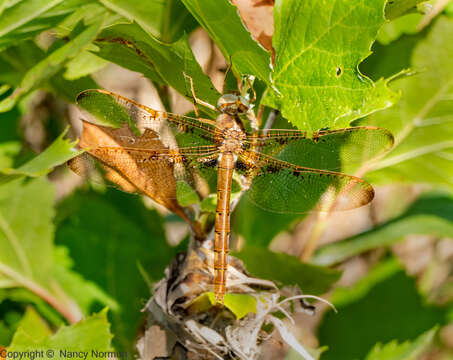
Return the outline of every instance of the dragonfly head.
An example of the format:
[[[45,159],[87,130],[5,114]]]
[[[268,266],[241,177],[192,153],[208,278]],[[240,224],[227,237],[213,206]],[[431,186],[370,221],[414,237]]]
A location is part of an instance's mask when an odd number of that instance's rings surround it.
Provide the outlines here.
[[[217,104],[217,107],[221,113],[224,113],[229,115],[234,116],[247,113],[249,109],[250,105],[248,101],[243,97],[239,95],[233,94],[225,94],[220,97]]]

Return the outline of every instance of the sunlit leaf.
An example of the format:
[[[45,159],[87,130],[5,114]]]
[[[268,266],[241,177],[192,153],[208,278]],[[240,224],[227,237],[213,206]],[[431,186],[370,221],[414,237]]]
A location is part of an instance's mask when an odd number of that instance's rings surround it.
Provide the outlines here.
[[[347,0],[333,2],[328,0],[320,1],[277,0],[274,8],[275,28],[273,43],[276,53],[275,67],[272,76],[278,91],[270,91],[264,101],[268,105],[281,109],[283,116],[299,128],[311,131],[327,127],[334,128],[346,127],[352,120],[388,107],[398,99],[398,95],[388,89],[386,81],[382,79],[374,83],[359,72],[358,65],[369,53],[370,46],[375,39],[379,28],[384,22],[383,10],[386,0],[363,0],[351,2]]]
[[[391,152],[371,166],[367,179],[374,183],[403,182],[423,182],[443,185],[452,188],[453,184],[451,174],[453,170],[452,154],[453,150],[453,129],[451,125],[453,120],[453,71],[450,60],[453,55],[453,44],[450,40],[453,36],[453,20],[442,16],[434,25],[429,34],[413,51],[411,65],[418,72],[413,76],[395,80],[394,87],[402,92],[403,96],[400,102],[392,108],[364,119],[360,124],[371,124],[387,128],[394,134],[396,146]],[[380,57],[383,63],[394,61],[394,56],[387,52],[387,57]]]
[[[108,62],[105,60],[87,51],[83,51],[70,61],[69,61],[67,65],[67,69],[64,76],[67,80],[72,80],[81,78],[81,77],[89,75],[94,72],[98,71],[107,66]]]
[[[33,307],[28,307],[23,317],[18,325],[20,331],[25,333],[33,339],[33,341],[40,341],[46,337],[52,334],[52,333],[48,325],[45,321]]]
[[[21,144],[18,142],[13,141],[9,142],[1,142],[0,145],[0,174],[4,169],[9,168],[13,165],[13,160],[14,156],[18,154],[21,148]]]
[[[113,336],[110,332],[110,325],[107,319],[107,311],[103,311],[75,324],[70,326],[62,326],[55,335],[49,335],[40,338],[36,337],[36,333],[32,329],[19,327],[15,334],[12,342],[8,349],[9,352],[29,350],[47,350],[49,349],[54,351],[53,359],[65,359],[64,352],[79,351],[87,351],[86,359],[95,359],[100,357],[92,353],[98,351],[105,352],[111,350],[111,340]]]
[[[230,310],[235,316],[238,320],[244,317],[250,313],[256,313],[257,309],[257,303],[256,299],[252,296],[247,294],[238,294],[226,293],[224,299],[224,306]],[[201,312],[206,311],[210,308],[216,305],[215,294],[212,292],[207,292],[194,299],[188,310],[193,313],[197,313]]]
[[[64,164],[70,159],[80,154],[80,150],[75,149],[75,145],[76,143],[64,138],[66,134],[67,130],[66,130],[46,149],[42,153],[23,165],[15,169],[4,169],[0,171],[0,184],[11,180],[21,176],[38,177],[46,174],[53,170],[56,166]]]
[[[383,45],[378,42],[374,42],[372,49],[373,53],[360,64],[361,71],[375,81],[379,79],[393,76],[396,74],[403,74],[404,71],[411,68],[411,61],[413,49],[417,46],[418,42],[423,38],[422,34],[416,34],[418,35],[404,36],[394,41],[389,45]],[[396,59],[392,54],[398,53],[398,57]],[[357,123],[361,121],[358,119]]]
[[[409,14],[398,18],[390,22],[385,24],[379,31],[377,39],[380,43],[386,45],[394,41],[404,34],[412,35],[418,33],[418,25],[423,17],[423,15],[419,14]]]
[[[384,345],[377,344],[367,356],[365,360],[417,360],[425,352],[432,342],[437,329],[434,328],[424,333],[412,342],[405,342],[400,344],[396,341],[393,341]]]

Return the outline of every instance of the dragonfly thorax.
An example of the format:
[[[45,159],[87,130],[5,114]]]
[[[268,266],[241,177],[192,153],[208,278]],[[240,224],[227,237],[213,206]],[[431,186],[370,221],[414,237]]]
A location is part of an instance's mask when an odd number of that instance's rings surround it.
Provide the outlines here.
[[[225,94],[220,97],[218,101],[217,106],[220,112],[233,116],[241,114],[246,114],[249,109],[250,105],[246,98],[235,94],[229,93],[231,94]]]
[[[242,130],[237,127],[233,127],[231,128],[227,128],[222,131],[222,137],[221,144],[219,148],[220,152],[232,152],[239,153],[243,147],[243,142],[246,138],[246,134]]]

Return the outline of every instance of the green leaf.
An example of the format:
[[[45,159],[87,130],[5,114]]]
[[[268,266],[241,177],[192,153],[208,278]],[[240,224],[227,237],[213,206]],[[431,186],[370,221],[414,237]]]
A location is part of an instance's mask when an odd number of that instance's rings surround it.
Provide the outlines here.
[[[162,14],[165,5],[165,1],[158,1],[154,0],[145,2],[140,0],[99,0],[103,5],[117,13],[132,21],[136,21],[148,33],[155,36],[159,36],[161,25]]]
[[[393,1],[389,1],[386,5],[385,10],[385,14],[386,18],[392,20],[403,15],[408,12],[416,10],[418,4],[427,1],[425,0],[395,0]]]
[[[12,95],[0,102],[0,112],[10,110],[17,102],[20,98],[26,95],[39,86],[44,82],[59,72],[68,60],[74,57],[89,44],[96,36],[103,22],[103,18],[95,24],[90,26],[82,31],[76,30],[74,36],[70,41],[53,51],[44,59],[27,71],[20,84],[20,85]]]
[[[405,342],[399,345],[397,341],[393,341],[383,346],[378,343],[367,356],[365,360],[417,360],[428,348],[430,346],[437,331],[437,328],[434,328],[422,334],[418,338],[411,342]]]
[[[418,25],[423,18],[423,14],[408,14],[383,25],[379,31],[377,39],[379,43],[386,45],[394,41],[404,34],[416,34],[418,31]]]
[[[73,270],[94,283],[119,304],[119,310],[111,313],[115,336],[116,348],[130,351],[144,316],[140,311],[150,296],[150,290],[140,274],[138,263],[150,276],[155,281],[163,277],[164,270],[178,250],[166,244],[163,220],[156,211],[150,211],[144,205],[140,197],[112,190],[104,194],[78,192],[63,201],[58,208],[59,219],[56,234],[56,243],[61,244],[68,248],[74,261]]]
[[[257,309],[257,303],[256,299],[252,296],[247,294],[230,294],[226,293],[224,300],[224,305],[235,315],[238,320],[244,317],[250,313],[255,313],[256,315]],[[212,297],[213,293],[210,293]]]
[[[48,336],[52,334],[51,330],[45,321],[41,317],[37,311],[32,307],[27,307],[26,311],[23,317],[18,325],[18,327],[21,331],[25,333],[34,341],[41,341]]]
[[[2,65],[0,72],[0,80],[10,85],[18,87],[23,77],[28,70],[45,57],[44,51],[31,41],[25,41],[15,46],[13,46],[2,52],[0,52],[0,57]]]
[[[21,149],[21,145],[20,143],[15,141],[10,141],[12,142],[0,142],[0,173],[6,168],[8,168],[13,165],[13,157],[19,153]]]
[[[393,74],[402,74],[411,67],[411,61],[413,49],[417,46],[419,42],[424,37],[420,34],[409,36],[403,36],[397,40],[388,45],[383,45],[378,42],[373,43],[372,54],[360,64],[360,68],[363,73],[375,80],[385,77],[390,77],[395,75]],[[392,56],[397,53],[398,57]]]
[[[338,310],[338,314],[330,310],[324,317],[318,331],[320,344],[328,346],[330,350],[323,354],[322,360],[341,360],[364,359],[377,342],[385,343],[396,340],[401,342],[415,339],[422,333],[432,328],[437,324],[445,324],[447,313],[447,308],[428,305],[417,290],[416,280],[407,276],[401,269],[399,272],[388,272],[389,277],[382,277],[380,282],[374,281],[376,276],[372,275],[372,280],[375,284],[364,296],[344,305],[338,305],[334,302]],[[358,292],[354,287],[349,287],[351,292]],[[362,281],[365,282],[370,277],[366,276]],[[347,292],[349,288],[345,288],[343,292]]]
[[[180,0],[167,0],[164,5],[163,15],[160,34],[160,39],[165,43],[170,43],[177,40],[186,33],[189,34],[198,26],[197,22],[189,12]]]
[[[359,63],[370,54],[370,48],[377,35],[377,31],[384,23],[383,11],[386,0],[363,0],[355,1],[341,0],[333,2],[328,0],[316,1],[277,0],[274,8],[275,30],[272,42],[276,52],[274,71],[272,75],[277,91],[270,91],[263,101],[266,105],[281,109],[283,116],[299,128],[311,132],[325,127],[334,128],[346,127],[353,120],[390,106],[398,99],[398,95],[387,89],[387,81],[381,79],[374,83],[359,72],[358,67]]]
[[[82,153],[82,151],[75,149],[76,142],[72,142],[64,138],[68,130],[65,130],[51,145],[40,154],[28,162],[16,169],[4,169],[0,171],[0,184],[17,178],[21,176],[36,177],[42,176],[53,170],[56,166],[64,164],[70,159]],[[2,172],[5,176],[1,176]]]
[[[54,250],[53,241],[54,227],[52,223],[54,212],[54,190],[45,178],[41,177],[26,182],[22,179],[16,179],[0,186],[0,281],[8,280],[6,287],[23,287],[44,299],[70,320],[88,313],[93,303],[110,304],[115,303],[93,284],[84,282],[81,276],[72,273],[67,258],[60,257],[58,262],[54,262]],[[81,290],[86,290],[85,294],[75,293]],[[77,305],[76,300],[80,300],[80,309]],[[35,261],[38,257],[41,261]],[[75,296],[69,298],[69,294]],[[79,313],[85,309],[85,313]],[[74,286],[80,288],[75,290]],[[65,260],[65,264],[60,263]]]
[[[52,224],[52,219],[54,215],[53,205],[54,201],[54,189],[44,178],[38,178],[25,183],[20,180],[12,181],[5,185],[0,186],[0,277],[4,278],[4,270],[19,274],[29,280],[42,284],[47,284],[49,273],[53,263],[52,242],[54,228]],[[39,262],[34,259],[40,258]]]
[[[76,8],[71,9],[70,15],[68,16],[56,26],[54,30],[57,37],[62,38],[70,35],[79,22],[83,22],[86,26],[91,25],[97,22],[99,18],[106,17],[105,21],[104,26],[107,26],[109,22],[109,16],[119,16],[117,15],[109,14],[109,12],[103,5],[96,1],[90,0],[72,0]],[[63,2],[67,3],[68,1]]]
[[[209,196],[202,200],[200,204],[200,207],[202,211],[208,212],[215,213],[216,209],[217,199],[217,195],[215,194],[209,194]]]
[[[273,280],[285,285],[298,285],[305,294],[320,294],[326,292],[330,287],[334,283],[340,278],[341,272],[327,268],[303,263],[296,257],[281,253],[276,253],[264,248],[247,246],[239,252],[233,253],[233,256],[237,257],[243,261],[248,271],[254,275],[259,277]]]
[[[231,60],[233,64],[233,68],[239,75],[254,75],[263,81],[270,85],[271,81],[269,76],[270,70],[270,54],[266,51],[253,39],[248,31],[244,26],[239,16],[237,8],[228,0],[217,0],[214,5],[212,1],[208,0],[181,0],[190,12],[216,43],[227,61]]]
[[[166,84],[174,88],[188,99],[192,100],[189,83],[184,76],[184,73],[192,78],[197,97],[212,104],[216,104],[220,94],[216,91],[209,78],[205,75],[197,62],[190,48],[187,37],[182,38],[173,44],[165,44],[148,35],[136,24],[118,25],[107,28],[100,35],[96,42],[101,50],[95,54],[101,57],[133,71],[140,72],[151,80],[162,84]]]
[[[67,63],[66,68],[67,68],[63,78],[70,80],[78,79],[100,70],[105,67],[109,63],[107,61],[97,56],[90,52],[86,51],[82,51],[77,56]]]
[[[98,286],[94,283],[85,279],[79,274],[72,270],[74,266],[74,261],[69,257],[68,248],[61,246],[55,247],[54,256],[54,265],[52,269],[52,277],[64,291],[67,296],[76,301],[78,305],[84,314],[89,314],[92,310],[93,304],[102,304],[102,306],[107,306],[113,311],[119,312],[119,305],[113,298],[108,295]]]
[[[186,207],[195,204],[199,203],[200,201],[199,197],[197,193],[187,182],[183,181],[177,181],[176,186],[176,195],[178,203],[183,207]]]
[[[452,16],[453,14],[453,2],[450,2],[445,9],[445,13],[449,15],[450,16]]]
[[[410,234],[421,234],[434,235],[440,237],[453,237],[453,200],[451,197],[434,194],[426,194],[415,203],[402,215],[390,221],[371,230],[342,241],[332,243],[320,248],[315,254],[311,261],[315,264],[322,265],[332,265],[345,260],[348,258],[379,247],[391,245],[401,240],[406,236]]]
[[[65,352],[76,351],[83,351],[87,352],[86,359],[95,359],[100,357],[95,355],[95,351],[107,351],[111,350],[111,340],[113,336],[110,332],[110,325],[107,319],[107,310],[101,312],[70,326],[62,326],[55,335],[49,335],[43,338],[36,339],[33,329],[19,328],[14,336],[12,343],[8,348],[9,352],[29,350],[47,350],[49,349],[54,351],[53,359],[67,359],[68,355],[65,356]]]
[[[5,9],[0,19],[0,37],[1,37],[16,29],[42,14],[43,13],[62,2],[64,0],[23,0],[17,2],[12,6]]]
[[[401,182],[420,182],[437,184],[453,188],[453,179],[450,175],[453,171],[453,129],[451,125],[453,121],[453,70],[450,60],[453,56],[453,44],[450,40],[453,36],[453,19],[445,17],[440,17],[433,26],[428,35],[413,51],[411,65],[418,73],[413,76],[395,80],[394,87],[403,93],[401,101],[392,108],[364,119],[360,124],[371,124],[387,128],[395,135],[395,147],[386,156],[371,165],[367,180],[378,183]],[[394,60],[394,56],[387,52],[387,57],[381,57],[381,61],[386,64]]]
[[[90,0],[67,0],[65,1],[59,1],[57,5],[52,7],[37,15],[37,16],[27,20],[27,22],[0,37],[0,48],[5,48],[11,46],[16,46],[18,42],[28,39],[30,39],[40,33],[53,28],[70,17],[72,13],[83,5],[85,7]],[[56,2],[54,1],[39,1],[35,2],[29,1],[21,1],[25,11],[37,10],[33,7],[37,4],[48,5]],[[9,8],[10,11],[15,12],[20,6],[17,3]],[[41,11],[47,8],[47,7],[38,9]],[[15,17],[16,13],[11,16]]]
[[[236,294],[226,293],[224,299],[224,304],[235,316],[237,320],[241,319],[250,313],[256,313],[257,309],[257,303],[256,298],[252,296],[247,294]],[[216,305],[215,294],[212,292],[206,292],[194,299],[188,310],[189,312],[193,313],[197,313],[206,311],[210,308]]]

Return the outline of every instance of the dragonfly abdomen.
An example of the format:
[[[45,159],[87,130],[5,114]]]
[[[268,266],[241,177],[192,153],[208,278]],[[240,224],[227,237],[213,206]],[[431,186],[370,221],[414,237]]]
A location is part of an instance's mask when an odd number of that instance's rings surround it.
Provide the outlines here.
[[[217,194],[216,216],[215,227],[214,252],[214,290],[217,303],[223,303],[224,296],[226,291],[226,273],[228,265],[229,238],[230,230],[230,199],[233,173],[234,171],[234,156],[232,152],[224,152],[219,156],[218,171]]]

